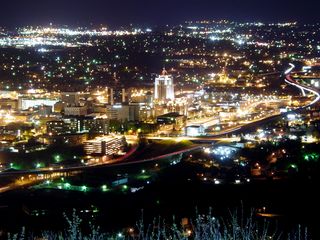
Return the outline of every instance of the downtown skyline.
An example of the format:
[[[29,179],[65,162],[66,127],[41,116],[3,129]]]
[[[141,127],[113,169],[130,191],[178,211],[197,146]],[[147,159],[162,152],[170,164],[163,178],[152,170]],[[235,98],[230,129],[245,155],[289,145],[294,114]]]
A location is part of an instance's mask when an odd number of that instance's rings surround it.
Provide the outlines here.
[[[319,220],[313,216],[320,211],[320,197],[316,194],[320,181],[320,18],[317,12],[320,6],[316,1],[306,0],[298,4],[288,0],[223,0],[170,0],[130,0],[107,1],[99,0],[11,0],[0,4],[0,239],[118,239],[146,240],[161,239],[203,240],[210,239],[260,239],[307,240],[320,237]]]

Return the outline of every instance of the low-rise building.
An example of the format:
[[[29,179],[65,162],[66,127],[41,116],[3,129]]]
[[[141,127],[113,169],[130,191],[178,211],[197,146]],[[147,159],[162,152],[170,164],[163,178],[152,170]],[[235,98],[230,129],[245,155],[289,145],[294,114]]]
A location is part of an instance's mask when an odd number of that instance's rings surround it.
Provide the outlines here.
[[[107,105],[106,108],[106,114],[109,119],[117,120],[122,121],[138,121],[139,119],[139,112],[140,106],[138,105],[117,104],[116,104],[114,105]]]
[[[84,116],[86,115],[88,111],[87,112],[87,107],[85,106],[73,106],[71,107],[65,107],[64,110],[64,115],[69,116]]]
[[[201,136],[205,134],[205,127],[204,129],[203,125],[191,125],[193,126],[188,126],[185,128],[185,132],[186,136],[194,137]]]
[[[87,155],[103,155],[110,156],[116,154],[118,154],[124,148],[126,141],[124,137],[120,136],[113,137],[109,136],[104,136],[102,137],[98,137],[92,140],[89,140],[84,143],[84,148]]]
[[[57,135],[64,134],[66,130],[66,127],[64,122],[62,121],[58,121],[58,120],[56,121],[48,121],[46,124],[47,129],[47,133],[50,135]]]

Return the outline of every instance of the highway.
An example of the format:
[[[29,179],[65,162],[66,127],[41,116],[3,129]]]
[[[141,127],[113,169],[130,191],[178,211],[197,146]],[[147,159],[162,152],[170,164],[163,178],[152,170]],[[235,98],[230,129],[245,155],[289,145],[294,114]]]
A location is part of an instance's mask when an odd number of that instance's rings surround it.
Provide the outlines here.
[[[285,73],[286,77],[285,78],[285,82],[300,89],[303,92],[307,91],[315,95],[316,97],[311,103],[301,108],[306,108],[310,106],[315,104],[316,103],[320,100],[320,95],[319,90],[316,89],[312,87],[308,86],[302,85],[295,81],[291,76],[291,74],[295,67],[295,65],[291,64],[290,63],[290,67]]]
[[[207,145],[199,145],[194,147],[193,147],[154,157],[150,158],[133,161],[124,161],[128,158],[134,153],[136,149],[131,151],[123,157],[110,161],[108,163],[93,165],[74,167],[59,169],[47,170],[31,170],[27,171],[5,172],[1,173],[0,177],[12,177],[16,179],[15,181],[0,188],[0,193],[2,193],[25,187],[31,186],[45,180],[51,180],[62,177],[66,177],[69,174],[73,175],[87,169],[101,168],[102,167],[107,168],[125,166],[138,164],[156,161],[166,158],[194,151],[202,148]]]
[[[8,177],[24,175],[30,175],[28,174],[36,175],[45,174],[49,175],[57,173],[62,173],[80,171],[88,169],[91,169],[105,167],[112,167],[128,165],[154,161],[184,153],[185,153],[199,149],[204,147],[204,145],[200,145],[193,147],[162,155],[146,159],[143,159],[135,161],[124,161],[128,158],[136,151],[133,151],[129,154],[127,154],[123,157],[113,160],[109,161],[106,163],[91,165],[82,166],[70,167],[49,170],[49,169],[28,170],[24,171],[6,172],[4,172],[0,173],[0,177]]]
[[[305,91],[309,92],[315,95],[315,99],[311,101],[311,103],[293,110],[289,112],[272,115],[265,118],[250,122],[250,123],[240,126],[238,128],[227,130],[224,132],[219,133],[214,135],[211,135],[211,137],[222,137],[223,135],[230,134],[238,134],[242,133],[247,129],[251,129],[249,128],[255,127],[269,121],[288,114],[289,113],[299,111],[307,108],[311,106],[320,101],[320,94],[319,90],[309,86],[306,86],[297,82],[297,81],[292,78],[291,74],[295,68],[295,65],[291,64],[290,63],[290,67],[284,72],[285,76],[285,82],[302,90]]]

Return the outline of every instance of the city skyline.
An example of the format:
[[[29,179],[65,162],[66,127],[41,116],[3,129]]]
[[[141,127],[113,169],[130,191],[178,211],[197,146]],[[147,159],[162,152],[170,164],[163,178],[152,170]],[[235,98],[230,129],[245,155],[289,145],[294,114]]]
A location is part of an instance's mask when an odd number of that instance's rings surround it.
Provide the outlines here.
[[[320,199],[316,192],[320,187],[320,18],[317,12],[320,4],[309,0],[299,4],[288,1],[227,0],[223,1],[203,0],[123,1],[81,0],[31,1],[13,0],[1,4],[0,19],[0,216],[0,239],[18,239],[154,239],[228,239],[232,238],[261,239],[315,239],[320,236],[319,221],[312,216],[320,210]],[[147,228],[142,226],[158,218]]]

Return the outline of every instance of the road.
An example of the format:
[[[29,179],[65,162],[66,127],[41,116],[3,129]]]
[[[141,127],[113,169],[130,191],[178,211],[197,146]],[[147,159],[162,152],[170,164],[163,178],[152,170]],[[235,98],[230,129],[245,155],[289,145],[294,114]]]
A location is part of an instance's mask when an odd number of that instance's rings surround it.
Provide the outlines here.
[[[199,149],[204,147],[204,145],[198,145],[200,146],[193,147],[162,155],[155,157],[135,161],[131,161],[125,162],[125,160],[131,156],[135,151],[133,151],[125,156],[114,160],[109,161],[106,163],[93,165],[81,166],[72,167],[60,169],[54,169],[50,170],[46,169],[30,170],[23,171],[7,172],[1,172],[0,177],[9,177],[25,175],[41,175],[41,174],[45,175],[45,174],[49,175],[57,173],[62,173],[78,171],[82,171],[82,170],[98,168],[105,167],[112,167],[128,165],[147,162],[153,161],[173,156],[180,154],[185,153]]]
[[[130,153],[122,157],[108,162],[104,164],[92,165],[77,167],[73,167],[61,169],[51,170],[43,170],[23,171],[19,171],[7,173],[1,173],[0,176],[3,177],[12,177],[17,180],[0,188],[0,194],[5,192],[10,191],[24,187],[31,186],[45,180],[50,180],[62,177],[68,176],[68,173],[78,173],[84,170],[104,167],[104,168],[125,166],[144,163],[156,161],[181,154],[191,152],[202,148],[206,145],[199,145],[194,147],[193,147],[154,157],[151,158],[125,162],[125,160],[131,156],[135,151],[135,150],[130,151]]]
[[[217,116],[213,116],[215,117],[207,117],[195,120],[196,119],[190,120],[188,120],[186,125],[189,126],[198,125],[202,125],[206,128],[214,125],[219,123],[219,117]],[[270,100],[261,100],[254,102],[250,103],[250,105],[245,107],[248,112],[254,113],[255,108],[260,105],[267,105],[271,103],[278,103],[281,101],[279,100],[272,100],[268,99]]]
[[[320,101],[320,93],[318,89],[298,83],[297,81],[292,78],[291,74],[295,68],[296,67],[292,64],[291,63],[289,69],[284,72],[285,76],[285,82],[300,89],[302,89],[315,95],[316,97],[315,99],[311,101],[311,103],[293,110],[289,112],[285,113],[276,114],[265,118],[250,122],[250,123],[246,124],[234,129],[228,130],[226,132],[222,132],[218,134],[213,135],[210,137],[220,137],[227,134],[237,134],[244,133],[244,131],[253,127],[256,127],[264,123],[277,118],[288,114],[289,113],[303,110],[311,106]]]
[[[154,136],[150,136],[145,138],[152,140],[169,140],[178,142],[181,141],[185,140],[192,141],[197,141],[202,142],[200,141],[206,142],[219,141],[223,141],[228,142],[239,141],[239,138],[235,137],[232,138],[212,136],[194,137],[183,136],[181,137],[168,137]]]
[[[285,78],[285,82],[300,89],[303,92],[307,91],[315,95],[316,97],[312,102],[307,105],[301,108],[306,108],[310,106],[315,104],[316,103],[320,100],[320,94],[318,89],[314,88],[309,86],[303,85],[294,80],[291,76],[291,74],[295,67],[293,64],[290,64],[290,68],[285,72],[286,77]]]

